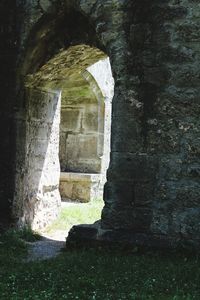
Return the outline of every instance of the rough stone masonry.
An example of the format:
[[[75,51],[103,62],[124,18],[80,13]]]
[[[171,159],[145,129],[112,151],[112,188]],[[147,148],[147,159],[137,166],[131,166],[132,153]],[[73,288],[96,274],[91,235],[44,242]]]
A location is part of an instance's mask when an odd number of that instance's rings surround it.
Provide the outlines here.
[[[25,141],[27,130],[26,126],[28,110],[24,90],[25,78],[27,74],[33,74],[51,58],[55,56],[61,49],[66,49],[72,45],[86,44],[97,47],[109,56],[115,83],[115,89],[112,110],[111,159],[104,191],[105,204],[100,221],[93,226],[75,227],[68,238],[74,240],[93,240],[126,242],[163,247],[173,247],[185,242],[190,243],[196,247],[200,247],[200,166],[199,162],[200,152],[199,118],[200,108],[200,5],[198,0],[75,0],[46,0],[19,1],[7,0],[0,3],[0,17],[1,103],[0,116],[1,128],[1,142],[0,209],[3,214],[12,215],[16,222],[23,216],[26,205],[26,199],[16,198],[16,191],[19,183],[24,184],[24,169],[26,157]],[[25,222],[29,221],[28,215]]]

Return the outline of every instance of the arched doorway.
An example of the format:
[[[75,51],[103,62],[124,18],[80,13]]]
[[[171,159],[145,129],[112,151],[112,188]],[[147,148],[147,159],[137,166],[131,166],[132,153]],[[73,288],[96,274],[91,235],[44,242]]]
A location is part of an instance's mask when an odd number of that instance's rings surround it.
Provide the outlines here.
[[[59,190],[60,189],[62,198],[86,202],[98,197],[102,197],[103,186],[106,180],[106,171],[108,167],[110,148],[111,104],[114,91],[114,82],[108,57],[99,49],[85,45],[77,45],[61,51],[45,64],[35,73],[26,76],[25,87],[25,100],[26,110],[25,121],[26,125],[23,170],[23,180],[19,179],[20,185],[16,186],[16,194],[15,203],[22,198],[21,209],[22,217],[18,220],[22,224],[26,224],[35,229],[47,225],[57,216],[61,201]],[[60,177],[60,163],[62,172]]]

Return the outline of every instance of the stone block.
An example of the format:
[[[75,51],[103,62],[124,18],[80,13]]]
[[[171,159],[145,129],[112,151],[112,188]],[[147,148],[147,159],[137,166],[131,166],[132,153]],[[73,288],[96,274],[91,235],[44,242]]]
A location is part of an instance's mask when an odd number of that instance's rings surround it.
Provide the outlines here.
[[[93,159],[97,158],[98,149],[97,151],[98,143],[98,136],[96,135],[91,135],[87,134],[89,135],[80,135],[80,146],[79,153],[80,157],[84,159],[84,158]]]
[[[143,104],[140,100],[139,102],[139,97],[136,91],[131,91],[130,94],[124,95],[123,94],[119,92],[116,94],[115,94],[112,105],[112,121],[115,118],[125,118],[125,116],[126,116],[128,120],[129,118],[135,119],[135,121],[139,121],[141,116],[143,115]],[[117,119],[116,120],[117,123]]]
[[[164,2],[164,5],[159,3],[154,3],[151,9],[151,14],[153,17],[154,22],[163,23],[163,20],[170,22],[170,21],[173,22],[173,20],[177,19],[186,18],[186,17],[188,13],[188,8],[183,5],[172,6],[166,5]]]
[[[39,120],[35,121],[37,120],[32,119],[28,125],[27,123],[27,128],[29,137],[43,141],[48,139],[50,135],[52,124],[48,124],[43,121]]]
[[[79,132],[81,127],[81,117],[82,109],[77,107],[75,108],[62,108],[61,111],[61,132]]]
[[[155,179],[155,177],[158,171],[158,159],[154,156],[149,155],[145,153],[137,154],[128,153],[120,152],[112,152],[111,155],[111,160],[110,167],[107,174],[108,180],[115,181],[125,181],[140,182],[147,181],[147,182],[156,180]]]
[[[106,182],[104,189],[104,196],[105,206],[102,213],[102,223],[103,228],[109,228],[109,226],[112,228],[131,228],[135,230],[143,230],[147,229],[149,230],[152,218],[152,207],[153,191],[153,187],[152,183],[134,183],[126,182],[126,184],[123,182]]]
[[[179,207],[198,208],[200,204],[200,192],[198,184],[193,183],[192,185],[187,184],[183,185],[180,186],[176,188],[176,195],[175,200],[173,204],[175,210],[181,208]]]
[[[177,29],[177,32],[179,39],[185,42],[199,42],[200,40],[199,31],[200,33],[200,24],[197,22],[192,21],[194,22],[189,21],[191,22],[185,22],[179,25]]]
[[[184,66],[182,65],[176,66],[178,65],[172,65],[169,71],[170,71],[171,75],[170,76],[170,83],[175,84],[179,89],[179,87],[186,88],[195,88],[200,86],[200,79],[198,75],[199,73],[200,64],[199,66],[194,60],[193,64],[185,64]]]
[[[129,206],[118,206],[117,204],[113,203],[113,205],[105,205],[102,212],[102,216],[101,223],[102,229],[113,229],[117,230],[122,229],[130,229],[136,231],[142,232],[146,232],[150,230],[150,227],[152,219],[152,209],[143,207],[144,208],[136,208]]]
[[[39,4],[44,11],[48,11],[49,7],[50,9],[51,4],[52,3],[48,0],[40,0]]]
[[[73,173],[61,172],[60,181],[60,191],[61,197],[63,201],[89,202],[96,199],[100,197],[102,197],[102,181],[101,174],[93,174],[77,173]]]
[[[177,209],[177,210],[173,212],[172,216],[171,227],[171,231],[176,233],[177,234],[181,234],[182,237],[192,239],[190,240],[195,240],[200,234],[200,221],[199,223],[200,217],[200,209],[198,208],[191,208],[189,209],[181,210]]]
[[[88,167],[88,163],[87,160],[90,161],[91,165],[91,170],[93,169],[92,162],[92,161],[99,160],[98,155],[97,149],[98,145],[98,137],[94,135],[87,135],[81,134],[77,135],[69,134],[67,139],[66,146],[66,165],[67,165],[69,169],[74,169],[74,171],[78,170],[79,172],[80,168],[84,168],[84,160],[85,162],[85,167],[89,168]]]
[[[161,62],[162,63],[168,63],[170,62],[175,68],[178,67],[183,67],[181,63],[184,62],[184,63],[188,62],[187,63],[195,62],[195,58],[196,54],[194,50],[192,48],[185,46],[178,45],[178,46],[175,45],[171,46],[167,45],[161,48],[163,49],[157,54],[157,60]],[[176,65],[179,63],[181,65]]]
[[[98,130],[99,122],[103,122],[103,119],[98,119],[98,115],[97,112],[85,112],[84,116],[83,117],[83,127],[85,132],[98,132]]]
[[[116,204],[119,208],[120,206],[124,207],[126,206],[130,207],[133,207],[135,203],[134,202],[134,187],[133,183],[128,183],[124,184],[124,182],[110,182],[110,181],[106,183],[104,187],[104,199],[107,205]]]
[[[155,183],[152,181],[143,183],[142,182],[134,184],[134,202],[136,207],[139,208],[151,208],[152,206],[153,201],[154,197],[154,193]]]
[[[44,157],[44,160],[47,152],[48,146],[48,141],[47,139],[43,140],[38,139],[37,136],[35,139],[34,137],[30,140],[30,144],[28,145],[30,150],[29,155],[36,156]]]
[[[167,130],[166,129],[167,126],[163,124],[163,126],[161,129],[158,125],[156,129],[151,129],[148,131],[147,142],[147,148],[148,152],[154,154],[154,153],[171,154],[176,154],[180,153],[180,141],[181,143],[180,133],[177,129],[173,129]]]
[[[133,183],[127,182],[126,185],[123,181],[121,182],[107,182],[104,187],[104,197],[106,204],[114,204],[118,206],[127,207],[141,208],[144,207],[151,207],[153,197],[154,187],[152,182],[142,183],[143,182],[138,183],[132,182]]]
[[[189,134],[184,134],[183,143],[183,149],[184,149],[188,159],[195,158],[197,158],[196,159],[200,157],[200,138],[198,133],[187,133]]]
[[[166,180],[176,180],[180,179],[183,175],[184,171],[184,161],[177,155],[166,155],[162,157],[160,161],[159,174]]]
[[[64,171],[65,170],[66,158],[66,141],[67,137],[66,133],[62,133],[64,132],[60,133],[59,149],[59,155],[60,163],[61,171]]]
[[[200,107],[197,98],[191,99],[184,99],[184,95],[182,93],[183,98],[179,99],[172,99],[172,97],[169,97],[165,95],[161,95],[162,99],[162,105],[159,105],[158,107],[158,111],[160,116],[165,116],[166,114],[171,118],[177,118],[175,117],[179,116],[179,118],[185,119],[185,116],[195,116],[199,114],[200,114]]]
[[[168,99],[173,103],[180,103],[180,109],[184,109],[184,104],[186,105],[190,104],[199,103],[199,95],[200,91],[199,87],[193,88],[195,87],[176,87],[176,85],[171,84],[170,86],[169,84],[161,94],[162,99]]]
[[[135,152],[142,151],[144,138],[142,134],[142,128],[138,122],[136,122],[135,118],[128,118],[125,116],[121,117],[113,117],[112,120],[112,124],[111,143],[112,151],[119,152]]]
[[[91,11],[96,2],[96,0],[92,0],[88,1],[88,0],[85,1],[86,0],[80,2],[81,9],[82,9],[84,13],[89,14]]]

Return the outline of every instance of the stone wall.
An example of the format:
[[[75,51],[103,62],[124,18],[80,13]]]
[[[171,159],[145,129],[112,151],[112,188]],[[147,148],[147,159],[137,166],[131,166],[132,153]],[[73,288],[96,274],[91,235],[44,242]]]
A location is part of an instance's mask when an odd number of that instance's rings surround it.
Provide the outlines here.
[[[61,202],[59,190],[60,171],[59,154],[59,133],[60,117],[61,95],[59,91],[47,91],[28,89],[27,87],[26,92],[26,103],[27,107],[25,141],[24,147],[25,161],[24,161],[22,156],[21,166],[23,166],[17,174],[16,179],[17,185],[14,202],[13,212],[18,220],[18,226],[28,225],[35,229],[46,226],[48,224],[57,217]],[[19,160],[17,164],[21,164]]]
[[[86,87],[82,86],[80,88],[80,93],[70,105],[66,93],[62,97],[61,115],[60,138],[61,136],[60,145],[60,156],[61,170],[64,172],[68,172],[97,173],[101,173],[101,157],[103,153],[103,140],[99,137],[105,133],[103,132],[99,132],[98,116],[99,106],[104,106],[104,99],[101,99],[101,103],[98,103],[96,97],[91,94],[89,85],[86,85]],[[79,90],[76,86],[72,90]],[[85,98],[82,94],[83,92],[86,93]],[[104,114],[101,118],[104,120]]]
[[[0,163],[0,168],[1,172],[0,177],[0,218],[8,218],[10,214],[10,208],[12,203],[14,183],[14,176],[13,168],[14,160],[13,149],[15,149],[15,144],[14,139],[15,133],[13,123],[14,125],[14,111],[15,99],[14,95],[15,89],[15,70],[17,53],[18,33],[19,26],[16,25],[16,8],[15,3],[11,0],[6,0],[0,2],[0,64],[1,68],[0,75],[0,88],[1,92],[0,111],[0,138],[1,142]]]
[[[76,78],[67,88],[63,85],[61,112],[60,137],[60,155],[61,171],[61,175],[60,190],[62,199],[68,199],[85,202],[98,198],[102,198],[103,194],[103,186],[106,181],[106,172],[108,168],[110,159],[110,145],[111,123],[111,105],[114,92],[114,82],[110,65],[109,58],[94,63],[82,72],[81,76]],[[100,175],[96,177],[93,173],[97,173]],[[66,80],[69,80],[66,72]],[[77,172],[75,174],[68,172]],[[87,175],[84,173],[92,173]]]
[[[121,89],[117,89],[116,94],[118,101],[114,101],[113,114],[113,125],[112,161],[107,184],[105,190],[106,207],[103,212],[103,220],[104,228],[126,228],[138,232],[152,233],[162,236],[191,239],[195,240],[199,238],[200,225],[198,221],[200,200],[199,187],[199,116],[199,83],[197,77],[199,54],[197,45],[199,41],[197,37],[199,29],[198,15],[200,8],[196,1],[157,1],[153,4],[146,1],[134,2],[129,38],[131,53],[129,65],[129,80],[130,86],[127,93]]]
[[[62,200],[62,201],[71,202],[71,201],[75,202],[79,202],[83,203],[90,202],[98,200],[102,200],[104,179],[103,174],[100,173],[98,174],[85,173],[61,172],[60,177],[60,193]]]
[[[99,104],[98,122],[99,132],[101,132],[102,146],[102,152],[100,149],[101,157],[101,169],[103,184],[106,182],[106,173],[109,166],[110,161],[111,141],[111,133],[112,101],[114,94],[114,79],[112,73],[110,62],[110,60],[107,56],[107,58],[96,63],[88,67],[86,72],[84,74],[85,79],[89,82],[92,90],[96,96]],[[104,105],[100,105],[102,101],[102,96],[103,98]],[[90,73],[95,80],[91,80]]]
[[[150,242],[153,235],[170,240],[170,238],[185,239],[195,241],[200,239],[200,227],[199,220],[200,206],[199,183],[199,42],[199,21],[200,7],[198,1],[186,0],[127,1],[115,0],[96,1],[86,0],[62,1],[26,1],[20,2],[21,13],[17,15],[21,23],[19,66],[21,76],[36,70],[63,47],[68,49],[69,45],[83,43],[93,45],[105,51],[110,58],[112,70],[115,81],[115,92],[112,108],[112,118],[111,161],[105,188],[105,205],[102,216],[100,227],[110,232],[125,231],[135,238],[135,233],[146,234]]]

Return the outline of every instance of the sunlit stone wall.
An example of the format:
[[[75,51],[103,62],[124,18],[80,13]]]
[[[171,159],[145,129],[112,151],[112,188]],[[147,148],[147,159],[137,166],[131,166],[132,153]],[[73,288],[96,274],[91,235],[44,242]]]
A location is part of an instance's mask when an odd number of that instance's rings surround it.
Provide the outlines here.
[[[18,185],[16,190],[14,206],[15,208],[15,212],[18,218],[18,225],[21,226],[25,224],[31,226],[34,230],[45,226],[57,217],[61,201],[59,191],[60,168],[58,152],[59,150],[59,132],[60,118],[61,92],[57,91],[46,91],[30,89],[26,88],[27,111],[26,118],[26,128],[25,161],[20,173],[18,173],[16,178]],[[19,203],[18,199],[24,200]]]

